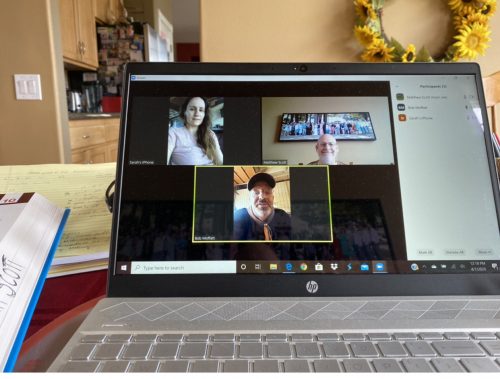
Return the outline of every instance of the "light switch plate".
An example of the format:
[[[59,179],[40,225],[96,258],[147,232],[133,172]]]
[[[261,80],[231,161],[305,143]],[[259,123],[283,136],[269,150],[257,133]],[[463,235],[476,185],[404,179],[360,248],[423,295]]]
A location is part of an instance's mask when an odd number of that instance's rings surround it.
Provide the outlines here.
[[[42,100],[41,83],[40,74],[14,74],[14,81],[16,96],[16,100]]]

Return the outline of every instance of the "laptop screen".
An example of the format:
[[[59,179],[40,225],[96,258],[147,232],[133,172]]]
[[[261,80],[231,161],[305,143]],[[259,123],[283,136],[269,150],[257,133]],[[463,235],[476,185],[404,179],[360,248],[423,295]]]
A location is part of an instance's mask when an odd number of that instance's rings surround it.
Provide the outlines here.
[[[497,179],[490,171],[492,150],[488,124],[474,74],[295,74],[159,73],[134,73],[132,67],[126,76],[126,102],[123,113],[120,159],[119,206],[116,212],[113,245],[114,275],[172,275],[201,274],[248,275],[351,275],[485,273],[499,272],[500,242]]]

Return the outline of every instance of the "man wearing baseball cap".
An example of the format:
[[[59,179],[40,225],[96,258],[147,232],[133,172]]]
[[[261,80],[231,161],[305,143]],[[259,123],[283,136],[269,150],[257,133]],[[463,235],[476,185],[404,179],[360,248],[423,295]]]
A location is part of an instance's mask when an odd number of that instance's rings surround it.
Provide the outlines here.
[[[234,215],[234,240],[263,240],[267,241],[278,240],[289,240],[291,232],[291,221],[290,217],[284,210],[274,207],[274,197],[273,190],[276,184],[275,179],[269,174],[261,172],[251,177],[247,186],[249,193],[249,203],[248,207],[237,210]]]

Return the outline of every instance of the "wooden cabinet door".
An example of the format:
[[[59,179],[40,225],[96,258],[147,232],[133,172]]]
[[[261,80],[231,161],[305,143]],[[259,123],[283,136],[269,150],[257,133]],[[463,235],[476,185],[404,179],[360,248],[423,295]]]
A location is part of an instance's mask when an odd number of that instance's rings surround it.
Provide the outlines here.
[[[94,5],[93,0],[76,0],[79,18],[78,22],[79,26],[79,38],[82,45],[81,58],[82,62],[94,67],[97,68],[98,64],[97,49],[97,42]]]
[[[70,140],[72,149],[72,163],[95,163],[116,162],[118,151],[119,118],[112,118],[110,119],[99,119],[71,120],[69,123]]]
[[[77,151],[72,153],[72,163],[77,164],[86,164],[103,163],[107,162],[106,157],[107,159],[107,153],[106,146],[101,145],[90,149]]]
[[[60,20],[60,31],[62,43],[63,56],[70,59],[79,60],[80,58],[80,54],[78,40],[78,32],[76,11],[76,5],[74,0],[59,0]]]
[[[106,147],[104,146],[100,146],[94,148],[90,150],[90,160],[86,163],[106,163],[107,161]]]
[[[118,140],[111,142],[106,145],[106,162],[115,162],[117,161],[118,151]]]
[[[70,127],[70,136],[71,146],[73,149],[84,148],[104,143],[106,142],[104,126],[100,125],[88,125],[90,126],[74,127]]]
[[[108,6],[109,0],[93,0],[94,2],[95,16],[97,20],[105,24],[108,23],[107,18]]]
[[[105,24],[115,25],[117,22],[119,14],[119,10],[118,5],[119,0],[94,0],[95,16],[98,22]]]

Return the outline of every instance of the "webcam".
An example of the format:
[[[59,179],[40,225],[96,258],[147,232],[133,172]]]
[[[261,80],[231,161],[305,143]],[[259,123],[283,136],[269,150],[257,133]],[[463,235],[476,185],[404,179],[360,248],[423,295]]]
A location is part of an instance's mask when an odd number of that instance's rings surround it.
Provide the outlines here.
[[[301,64],[303,65],[298,66],[294,66],[293,69],[295,71],[306,72],[308,69],[307,65]]]

